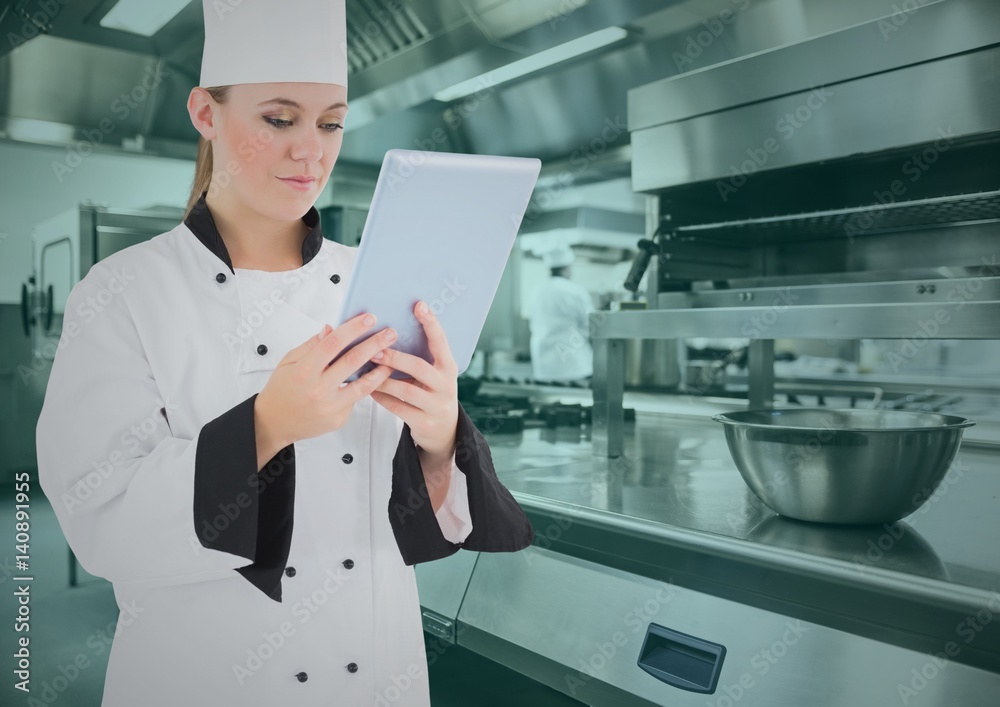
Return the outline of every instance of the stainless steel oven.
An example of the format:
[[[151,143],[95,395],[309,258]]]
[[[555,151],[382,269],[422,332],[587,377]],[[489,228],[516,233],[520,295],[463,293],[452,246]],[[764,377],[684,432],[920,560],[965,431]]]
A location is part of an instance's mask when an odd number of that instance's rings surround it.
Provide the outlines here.
[[[23,333],[32,340],[32,357],[37,361],[52,362],[61,331],[65,304],[72,287],[87,273],[92,265],[113,253],[174,228],[183,217],[183,210],[175,207],[159,207],[141,210],[114,209],[107,206],[85,202],[37,224],[32,234],[32,272],[22,285],[21,308]]]

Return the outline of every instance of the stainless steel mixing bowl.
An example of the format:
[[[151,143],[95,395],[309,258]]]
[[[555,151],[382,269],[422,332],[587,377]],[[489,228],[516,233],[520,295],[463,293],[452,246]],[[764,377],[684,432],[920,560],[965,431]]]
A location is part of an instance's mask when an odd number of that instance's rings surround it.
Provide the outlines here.
[[[959,448],[963,429],[977,423],[964,418],[945,414],[894,410],[820,409],[759,409],[717,415],[712,418],[723,424],[729,449],[740,473],[755,495],[766,505],[781,515],[807,521],[844,524],[887,524],[908,515],[929,499],[947,472]]]

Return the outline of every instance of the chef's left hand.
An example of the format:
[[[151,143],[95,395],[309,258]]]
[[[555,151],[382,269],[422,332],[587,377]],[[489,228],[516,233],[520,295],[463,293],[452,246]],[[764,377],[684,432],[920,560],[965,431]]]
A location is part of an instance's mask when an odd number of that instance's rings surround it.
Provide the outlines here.
[[[428,343],[433,365],[420,357],[390,348],[382,349],[383,358],[372,360],[411,375],[411,379],[386,378],[370,395],[374,400],[409,425],[414,442],[435,459],[449,458],[455,450],[458,415],[457,384],[457,365],[454,360],[443,329],[434,313],[422,301],[418,301],[413,311],[423,327]]]

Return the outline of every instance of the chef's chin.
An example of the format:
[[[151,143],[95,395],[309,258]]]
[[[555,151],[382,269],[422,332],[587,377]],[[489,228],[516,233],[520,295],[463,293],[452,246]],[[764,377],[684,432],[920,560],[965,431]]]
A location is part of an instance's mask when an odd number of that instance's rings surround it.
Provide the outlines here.
[[[270,195],[267,205],[259,204],[258,208],[267,208],[273,218],[283,218],[287,220],[295,220],[300,218],[316,201],[319,191],[314,188],[307,192],[295,190],[278,183],[276,188]]]

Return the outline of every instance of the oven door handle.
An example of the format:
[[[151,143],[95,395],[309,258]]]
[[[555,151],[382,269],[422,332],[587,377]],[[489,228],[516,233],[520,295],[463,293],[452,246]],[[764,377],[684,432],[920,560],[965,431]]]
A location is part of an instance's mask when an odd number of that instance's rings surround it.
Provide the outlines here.
[[[637,663],[640,668],[665,683],[688,691],[711,694],[715,692],[726,652],[726,647],[650,622]]]

